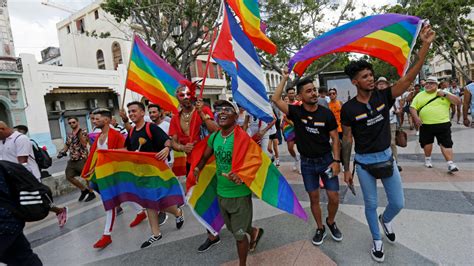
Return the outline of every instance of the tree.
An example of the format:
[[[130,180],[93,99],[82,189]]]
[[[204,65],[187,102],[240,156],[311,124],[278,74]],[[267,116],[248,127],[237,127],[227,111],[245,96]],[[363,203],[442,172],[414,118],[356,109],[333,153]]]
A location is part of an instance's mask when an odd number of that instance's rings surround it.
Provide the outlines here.
[[[349,21],[354,19],[352,12],[354,9],[353,0],[348,0],[342,5],[336,3],[336,1],[324,0],[315,1],[313,0],[304,0],[300,1],[290,0],[268,0],[263,3],[261,7],[263,17],[267,26],[267,35],[278,47],[278,53],[275,57],[267,54],[260,54],[262,64],[266,67],[281,73],[281,68],[282,64],[287,63],[291,57],[308,43],[311,39],[324,33],[327,29],[322,26],[323,22],[327,22],[331,21],[327,14],[330,12],[338,14],[331,24],[332,27],[338,27],[342,21]],[[321,57],[310,66],[306,71],[305,76],[312,77],[323,71],[328,71],[341,70],[345,64],[349,61],[347,54],[332,54]],[[300,77],[296,77],[293,83],[298,81]]]
[[[379,77],[383,77],[387,78],[388,81],[397,81],[400,77],[398,74],[397,69],[388,63],[377,58],[365,55],[360,59],[366,60],[370,63],[372,64],[375,76],[378,78]]]
[[[220,0],[182,0],[178,1],[174,0],[107,0],[100,6],[106,11],[113,15],[118,23],[128,21],[132,21],[132,27],[138,27],[137,34],[143,37],[149,46],[153,48],[156,53],[163,58],[180,72],[190,78],[190,65],[196,60],[199,55],[207,53],[211,38],[212,30],[215,25],[218,14],[220,4]]]
[[[441,56],[453,66],[464,76],[468,79],[472,78],[469,74],[471,71],[470,62],[474,62],[474,57],[472,45],[473,41],[474,25],[472,20],[468,19],[468,15],[472,12],[472,8],[474,5],[474,0],[452,0],[448,1],[444,0],[402,0],[399,5],[384,8],[386,12],[408,14],[428,19],[431,25],[436,32],[437,37],[433,45],[436,54]],[[463,64],[458,55],[462,56],[466,63]]]

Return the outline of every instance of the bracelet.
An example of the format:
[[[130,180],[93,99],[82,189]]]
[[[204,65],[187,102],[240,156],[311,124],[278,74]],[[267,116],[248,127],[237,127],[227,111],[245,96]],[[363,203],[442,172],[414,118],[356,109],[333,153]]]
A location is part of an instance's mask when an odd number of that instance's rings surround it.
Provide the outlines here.
[[[341,160],[337,160],[335,159],[332,161],[339,163],[341,163]]]

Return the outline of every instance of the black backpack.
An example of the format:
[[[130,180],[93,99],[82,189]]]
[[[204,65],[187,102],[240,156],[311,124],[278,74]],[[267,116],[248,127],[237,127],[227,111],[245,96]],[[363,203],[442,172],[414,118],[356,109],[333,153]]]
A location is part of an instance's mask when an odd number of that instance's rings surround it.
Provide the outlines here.
[[[32,146],[35,159],[36,162],[40,170],[42,169],[46,169],[52,166],[52,159],[46,150],[44,150],[41,148],[39,146],[35,141],[31,139],[32,143],[33,142]]]
[[[26,222],[32,222],[44,219],[48,214],[52,205],[52,194],[50,189],[46,186],[38,181],[35,176],[20,164],[2,160],[0,160],[0,170],[4,176],[10,192],[11,202],[0,201],[0,206],[5,208],[11,211],[15,217]]]

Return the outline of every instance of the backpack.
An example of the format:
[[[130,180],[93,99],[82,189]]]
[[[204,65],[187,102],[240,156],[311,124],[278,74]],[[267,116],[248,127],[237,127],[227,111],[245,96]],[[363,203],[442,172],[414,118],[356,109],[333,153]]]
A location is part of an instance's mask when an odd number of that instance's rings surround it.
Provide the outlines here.
[[[39,221],[45,218],[48,214],[52,205],[52,194],[50,189],[46,186],[38,181],[35,176],[20,164],[1,160],[0,163],[0,169],[3,173],[10,192],[10,198],[12,198],[12,202],[6,202],[0,201],[0,206],[10,210],[16,218],[26,222],[30,222]]]
[[[33,148],[34,158],[40,170],[42,169],[46,169],[52,166],[52,159],[46,150],[43,149],[39,147],[39,145],[35,141],[31,139]]]
[[[34,158],[30,155],[31,158],[34,159],[38,166],[40,170],[49,168],[52,164],[52,159],[48,153],[48,152],[39,147],[38,143],[36,142],[32,139],[29,140],[32,142],[32,148],[34,156]],[[14,143],[16,143],[16,140],[21,136],[25,134],[20,134],[14,139]]]

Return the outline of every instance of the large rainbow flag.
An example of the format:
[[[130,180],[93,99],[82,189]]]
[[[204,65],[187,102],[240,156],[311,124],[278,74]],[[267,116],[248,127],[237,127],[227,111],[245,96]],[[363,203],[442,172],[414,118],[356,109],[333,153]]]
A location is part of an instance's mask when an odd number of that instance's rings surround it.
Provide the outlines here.
[[[336,28],[314,39],[304,47],[289,60],[289,69],[302,76],[307,67],[314,61],[320,57],[328,54],[340,52],[355,52],[369,55],[380,59],[394,66],[401,77],[405,74],[409,65],[409,58],[422,24],[422,20],[418,17],[396,14],[384,14],[365,17],[351,22]]]
[[[159,161],[155,159],[155,153],[135,152],[120,150],[97,150],[98,157],[95,169],[95,176],[97,185],[100,192],[105,209],[109,210],[114,208],[123,202],[130,201],[136,202],[145,208],[160,210],[176,205],[180,205],[184,204],[184,196],[182,187],[173,173],[163,161]]]
[[[187,80],[183,76],[160,57],[150,48],[145,43],[140,37],[135,35],[128,72],[126,84],[127,88],[140,94],[146,97],[152,102],[160,105],[165,110],[177,113],[179,103],[175,96],[175,90],[179,87],[181,82]]]
[[[276,46],[265,34],[262,30],[262,24],[260,14],[259,5],[257,0],[227,0],[227,2],[235,13],[239,18],[241,22],[243,29],[245,33],[254,45],[258,48],[268,53],[272,54],[276,54],[277,50]]]
[[[263,152],[259,145],[252,140],[240,127],[236,127],[234,134],[234,149],[232,157],[232,171],[238,175],[251,190],[255,195],[270,205],[307,221],[307,215],[298,200],[291,187],[288,183],[285,178],[271,162],[270,158]],[[217,181],[215,166],[215,158],[211,157],[204,168],[201,171],[197,184],[189,189],[188,193],[188,204],[197,218],[211,233],[216,234],[220,231],[224,223],[219,210],[216,191]],[[191,169],[194,169],[201,157],[201,155],[207,145],[207,138],[196,145],[191,156]]]
[[[174,160],[172,168],[172,170],[176,177],[185,177],[186,175],[186,153],[177,151],[173,151]]]

